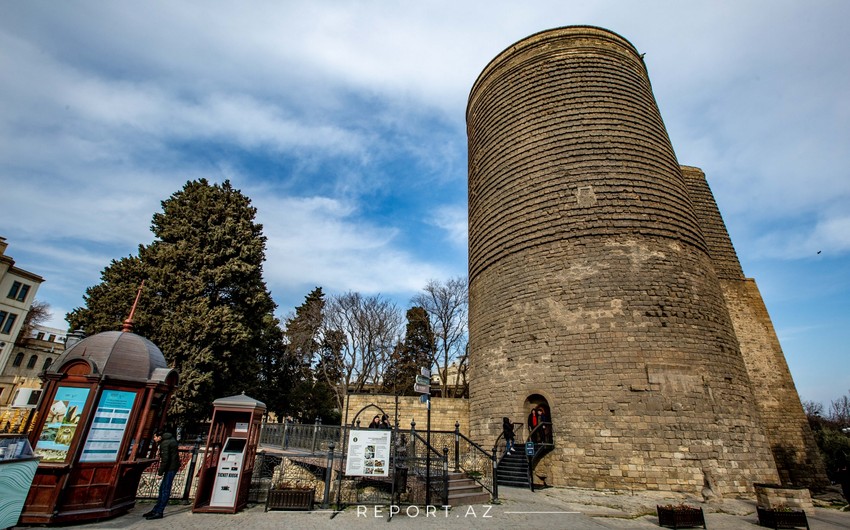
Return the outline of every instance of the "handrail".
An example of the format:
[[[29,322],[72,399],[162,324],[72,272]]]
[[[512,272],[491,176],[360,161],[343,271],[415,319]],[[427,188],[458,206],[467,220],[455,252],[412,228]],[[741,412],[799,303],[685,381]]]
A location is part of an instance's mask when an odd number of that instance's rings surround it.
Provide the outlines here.
[[[498,483],[496,479],[496,452],[490,453],[478,444],[461,433],[459,429],[459,422],[456,422],[455,427],[456,442],[455,453],[455,466],[456,470],[461,469],[468,473],[467,475],[491,494],[493,503],[498,503]],[[462,439],[473,449],[490,461],[490,477],[491,485],[489,486],[483,481],[478,478],[484,476],[479,470],[475,469],[471,470],[465,469],[460,460],[460,456],[459,440]],[[474,470],[479,476],[469,473]]]
[[[419,435],[413,426],[410,432],[412,437],[410,443],[417,439],[425,446],[428,452],[432,452],[437,455],[438,460],[442,462],[442,478],[443,488],[442,496],[443,506],[448,506],[448,450],[446,448],[441,452],[429,444],[426,439]],[[432,489],[430,481],[426,479],[426,503]],[[426,470],[428,474],[427,477],[430,479],[430,465]],[[413,458],[418,458],[414,456]]]
[[[525,424],[521,422],[511,422],[514,427],[515,440],[522,438],[522,432],[525,428]],[[499,449],[500,442],[504,440],[504,432],[501,432],[498,436],[494,443],[493,450],[494,455],[501,453]],[[504,453],[504,451],[501,452]]]

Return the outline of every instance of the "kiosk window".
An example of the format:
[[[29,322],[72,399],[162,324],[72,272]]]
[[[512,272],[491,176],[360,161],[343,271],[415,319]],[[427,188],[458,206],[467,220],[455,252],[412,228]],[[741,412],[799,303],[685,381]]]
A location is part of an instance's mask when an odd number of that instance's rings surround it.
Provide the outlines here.
[[[240,438],[229,438],[223,450],[224,453],[243,453],[247,440]]]

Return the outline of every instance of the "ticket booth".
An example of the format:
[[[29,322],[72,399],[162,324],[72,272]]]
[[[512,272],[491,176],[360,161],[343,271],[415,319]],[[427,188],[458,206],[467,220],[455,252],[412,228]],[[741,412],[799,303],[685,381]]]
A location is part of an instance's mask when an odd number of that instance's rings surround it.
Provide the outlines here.
[[[248,496],[263,417],[266,410],[265,404],[247,396],[243,394],[219,399],[213,402],[214,409],[203,462],[199,470],[200,477],[192,512],[223,513],[235,513],[247,505]]]
[[[150,341],[131,332],[132,327],[125,327],[125,331],[104,332],[81,340],[66,350],[41,376],[45,384],[29,438],[35,457],[41,457],[19,520],[26,524],[61,524],[103,519],[124,513],[134,507],[137,489],[142,473],[153,461],[152,432],[163,425],[168,404],[178,380],[177,373],[168,367],[161,351]]]

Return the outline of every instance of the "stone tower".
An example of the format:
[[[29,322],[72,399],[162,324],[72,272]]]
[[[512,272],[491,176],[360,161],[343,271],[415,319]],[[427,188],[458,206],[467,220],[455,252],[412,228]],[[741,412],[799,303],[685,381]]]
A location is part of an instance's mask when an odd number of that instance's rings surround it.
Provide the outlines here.
[[[509,47],[488,64],[472,88],[467,111],[469,154],[470,408],[472,434],[485,441],[496,438],[503,415],[522,422],[532,403],[550,409],[556,448],[541,462],[551,484],[576,486],[698,492],[707,487],[717,495],[751,492],[753,483],[780,480],[748,370],[724,294],[738,290],[723,283],[727,277],[744,282],[734,250],[714,240],[727,234],[716,212],[722,234],[707,234],[702,227],[714,203],[707,185],[679,166],[658,109],[641,56],[629,42],[614,33],[595,27],[568,27],[537,33]],[[690,196],[702,186],[711,200]],[[808,454],[796,436],[795,455]]]

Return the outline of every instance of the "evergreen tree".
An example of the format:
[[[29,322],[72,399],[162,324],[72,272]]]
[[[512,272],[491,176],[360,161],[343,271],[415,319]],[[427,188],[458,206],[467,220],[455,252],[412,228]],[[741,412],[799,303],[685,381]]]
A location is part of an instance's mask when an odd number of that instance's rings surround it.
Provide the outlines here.
[[[113,262],[102,274],[103,283],[86,291],[86,308],[77,308],[67,316],[73,327],[81,325],[88,334],[118,328],[127,315],[140,279],[147,281],[136,315],[135,331],[153,341],[163,352],[169,365],[180,373],[180,384],[171,406],[172,421],[187,423],[209,417],[212,400],[244,391],[251,393],[257,390],[261,355],[280,347],[269,327],[275,307],[262,277],[266,238],[262,234],[262,226],[254,222],[256,211],[249,199],[227,181],[220,185],[202,179],[190,182],[162,203],[162,212],[153,215],[152,230],[156,238],[148,247],[140,246],[138,258],[132,257]]]
[[[431,368],[431,361],[435,348],[435,336],[430,324],[428,313],[423,307],[415,306],[408,310],[406,314],[407,320],[406,332],[404,342],[398,345],[393,352],[383,379],[384,390],[394,394],[403,395],[415,395],[413,388],[414,378],[419,374],[420,368]]]
[[[285,335],[287,341],[286,368],[287,389],[289,389],[288,413],[304,422],[313,422],[318,416],[325,424],[338,423],[340,415],[335,398],[335,388],[327,379],[329,365],[327,365],[328,352],[332,351],[335,339],[332,333],[327,337],[322,337],[325,301],[321,287],[317,287],[305,297],[305,301],[295,309],[295,314],[287,319]]]
[[[78,307],[65,316],[72,330],[82,329],[89,336],[100,332],[120,330],[123,322],[127,319],[141,282],[146,278],[144,266],[138,257],[128,256],[111,262],[101,273],[101,283],[87,288],[84,297],[86,307]],[[134,331],[148,338],[150,329],[138,323],[147,321],[144,303],[138,308],[134,318],[137,324]]]

